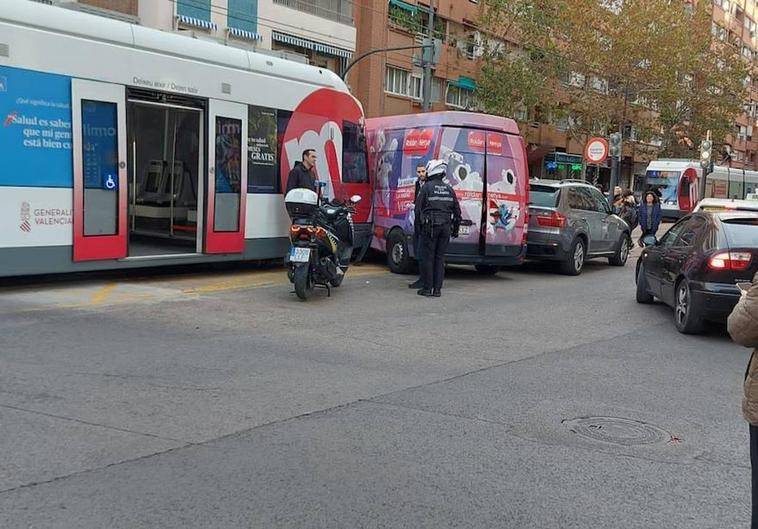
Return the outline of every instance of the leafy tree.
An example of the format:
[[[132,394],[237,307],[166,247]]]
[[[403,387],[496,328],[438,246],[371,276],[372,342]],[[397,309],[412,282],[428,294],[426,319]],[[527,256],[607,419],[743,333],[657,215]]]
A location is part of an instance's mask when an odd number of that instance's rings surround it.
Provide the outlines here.
[[[489,45],[481,72],[479,100],[487,111],[512,117],[518,109],[527,110],[531,116],[569,117],[570,132],[581,142],[592,134],[604,134],[633,126],[640,140],[660,140],[661,154],[683,154],[710,129],[717,141],[729,134],[747,96],[744,82],[749,69],[733,46],[711,38],[710,2],[698,2],[693,6],[678,0],[483,0],[480,27],[496,41],[514,40],[517,48],[503,52],[501,45]]]

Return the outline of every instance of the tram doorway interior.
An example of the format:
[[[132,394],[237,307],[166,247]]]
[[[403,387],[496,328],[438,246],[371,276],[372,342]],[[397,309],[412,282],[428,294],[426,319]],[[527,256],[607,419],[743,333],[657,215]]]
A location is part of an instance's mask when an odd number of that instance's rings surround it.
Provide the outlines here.
[[[129,190],[128,224],[129,228],[128,257],[137,257],[202,253],[203,191],[200,178],[203,148],[204,109],[201,104],[190,99],[140,91],[136,94],[130,93],[127,107],[129,172],[128,176]]]

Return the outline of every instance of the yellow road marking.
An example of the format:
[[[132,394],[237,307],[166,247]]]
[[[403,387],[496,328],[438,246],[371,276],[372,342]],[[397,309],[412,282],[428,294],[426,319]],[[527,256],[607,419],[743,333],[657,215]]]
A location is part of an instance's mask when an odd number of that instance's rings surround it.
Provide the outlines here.
[[[103,303],[111,292],[117,285],[115,282],[112,282],[107,284],[94,294],[91,299],[90,304],[95,305],[99,305]]]
[[[242,273],[188,277],[180,277],[166,281],[152,279],[136,282],[141,289],[156,289],[151,292],[135,292],[123,291],[113,294],[114,289],[120,285],[136,284],[132,279],[108,283],[98,289],[86,301],[86,297],[92,290],[80,287],[73,289],[52,289],[50,294],[62,294],[70,298],[71,294],[81,294],[85,299],[80,302],[74,300],[58,303],[51,303],[9,311],[0,311],[0,315],[7,315],[61,309],[85,309],[92,306],[107,305],[116,305],[142,301],[157,301],[180,298],[186,296],[205,294],[236,290],[260,288],[288,284],[286,270],[281,269],[248,271]],[[350,268],[345,280],[388,273],[385,266],[369,264]],[[35,294],[39,295],[40,291],[35,289]]]

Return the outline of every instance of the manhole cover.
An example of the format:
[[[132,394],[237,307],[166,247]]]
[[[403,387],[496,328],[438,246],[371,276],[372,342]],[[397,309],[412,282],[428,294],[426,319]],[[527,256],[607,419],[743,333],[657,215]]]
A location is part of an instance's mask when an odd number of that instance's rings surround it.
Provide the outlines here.
[[[563,420],[562,422],[572,432],[594,440],[628,446],[653,444],[671,441],[674,437],[669,433],[658,427],[639,421],[616,417],[584,417],[580,418]]]

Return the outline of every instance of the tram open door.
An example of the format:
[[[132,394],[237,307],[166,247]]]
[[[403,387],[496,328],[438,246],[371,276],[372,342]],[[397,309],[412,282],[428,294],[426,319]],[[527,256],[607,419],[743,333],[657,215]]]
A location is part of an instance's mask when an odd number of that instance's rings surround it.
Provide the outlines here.
[[[82,261],[114,259],[127,257],[127,179],[125,88],[119,85],[73,79],[72,87],[73,200],[73,261]]]
[[[205,252],[214,254],[225,253],[244,253],[245,222],[247,187],[247,167],[248,110],[246,105],[222,101],[211,100],[209,106],[208,176],[207,181],[208,196],[205,221]]]

